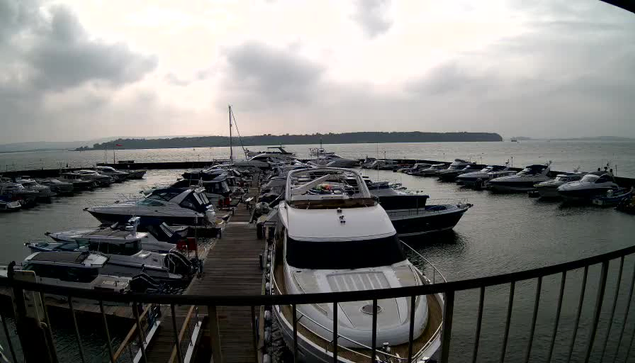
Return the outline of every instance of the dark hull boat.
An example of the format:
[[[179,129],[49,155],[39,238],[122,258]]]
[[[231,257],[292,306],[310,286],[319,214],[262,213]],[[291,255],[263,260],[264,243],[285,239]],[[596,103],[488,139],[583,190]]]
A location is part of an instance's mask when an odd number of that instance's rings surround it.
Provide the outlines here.
[[[392,196],[380,197],[380,203],[387,213],[400,238],[401,237],[409,237],[421,235],[428,233],[444,231],[453,229],[460,220],[464,214],[472,205],[467,203],[427,205],[428,195],[397,195]]]

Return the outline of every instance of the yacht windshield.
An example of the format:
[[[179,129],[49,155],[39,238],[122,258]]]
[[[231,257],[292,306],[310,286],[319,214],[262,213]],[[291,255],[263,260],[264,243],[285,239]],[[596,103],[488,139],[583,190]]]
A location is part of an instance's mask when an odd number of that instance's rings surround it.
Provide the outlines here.
[[[347,269],[366,268],[391,265],[406,260],[400,242],[396,234],[390,237],[370,240],[330,242],[315,242],[299,241],[288,238],[287,242],[286,257],[288,264],[296,268],[319,269]]]
[[[147,197],[146,199],[169,201],[183,192],[182,190],[157,190]]]
[[[599,178],[599,176],[592,174],[587,174],[580,180],[583,182],[587,182],[592,183],[596,182]]]

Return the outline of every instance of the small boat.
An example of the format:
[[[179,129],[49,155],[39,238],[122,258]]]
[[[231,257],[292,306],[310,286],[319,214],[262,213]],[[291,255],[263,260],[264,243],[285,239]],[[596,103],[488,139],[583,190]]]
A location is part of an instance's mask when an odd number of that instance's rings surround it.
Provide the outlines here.
[[[394,228],[382,206],[373,198],[360,174],[351,169],[317,168],[291,171],[288,177],[285,199],[278,206],[278,221],[274,253],[271,265],[272,286],[275,294],[304,294],[391,288],[429,284],[429,279],[406,258]],[[297,306],[297,347],[303,361],[312,362],[334,361],[332,341],[334,323],[339,333],[337,362],[367,362],[370,358],[373,305],[366,301],[354,301],[335,304],[339,318],[334,322],[334,304],[303,304]],[[409,298],[379,299],[377,307],[376,347],[378,359],[385,362],[407,360],[410,330]],[[439,293],[416,299],[413,338],[413,362],[432,356],[440,346],[443,300]],[[272,309],[287,344],[293,347],[293,312],[290,306],[274,305]],[[346,181],[352,177],[357,179],[354,188]],[[349,185],[343,192],[341,185]]]
[[[26,208],[34,206],[37,204],[37,200],[39,196],[39,192],[37,191],[27,189],[23,186],[21,184],[12,182],[6,179],[2,179],[0,182],[0,194],[5,200],[12,201],[19,201],[22,207]]]
[[[143,178],[147,171],[139,169],[140,170],[127,170],[124,172],[128,173],[128,179],[143,179]]]
[[[247,149],[245,151],[245,155],[247,158],[251,158],[255,157],[259,155],[265,155],[267,154],[287,158],[294,158],[296,153],[289,152],[282,146],[278,146],[276,147],[268,147],[266,151],[251,151]]]
[[[73,183],[69,182],[65,182],[55,178],[47,178],[45,179],[36,179],[39,184],[49,187],[51,191],[59,195],[71,195],[74,191],[74,187]]]
[[[558,193],[565,201],[576,202],[590,202],[595,196],[604,195],[610,190],[616,191],[620,188],[615,182],[613,175],[609,172],[605,171],[597,171],[595,172],[591,172],[582,177],[579,181],[575,181],[563,184],[558,189]]]
[[[133,217],[140,217],[140,226],[155,225],[165,222],[169,225],[202,226],[215,225],[216,217],[214,208],[206,196],[203,188],[193,189],[167,188],[154,190],[143,198],[136,201],[117,203],[110,205],[92,207],[85,209],[101,222],[105,224],[125,223]]]
[[[571,182],[581,180],[584,174],[580,173],[575,173],[573,174],[558,174],[555,179],[545,181],[534,185],[536,191],[539,197],[544,198],[560,198],[560,194],[558,192],[558,188],[562,185]]]
[[[530,165],[514,175],[495,178],[490,180],[486,185],[487,188],[495,192],[526,192],[535,190],[535,184],[549,180],[550,163],[546,164],[538,164]]]
[[[456,179],[457,183],[471,188],[483,188],[488,181],[492,179],[516,174],[515,171],[510,170],[508,166],[489,165],[479,171],[475,171],[459,175]]]
[[[632,199],[633,193],[633,186],[629,189],[625,188],[621,188],[617,190],[611,189],[607,191],[605,195],[599,195],[592,198],[592,203],[599,206],[606,207],[615,207],[619,205],[626,200]]]
[[[615,209],[622,212],[629,214],[635,214],[635,198],[632,194],[631,196],[632,197],[623,199],[616,207]]]
[[[409,175],[414,175],[419,171],[424,170],[429,168],[433,164],[425,163],[415,163],[412,167],[399,169],[398,171],[400,171]]]
[[[429,196],[426,195],[406,194],[401,195],[383,196],[379,198],[380,203],[388,215],[400,238],[401,237],[411,237],[436,232],[444,231],[453,229],[468,209],[472,207],[472,204],[461,202],[445,204],[427,204]]]

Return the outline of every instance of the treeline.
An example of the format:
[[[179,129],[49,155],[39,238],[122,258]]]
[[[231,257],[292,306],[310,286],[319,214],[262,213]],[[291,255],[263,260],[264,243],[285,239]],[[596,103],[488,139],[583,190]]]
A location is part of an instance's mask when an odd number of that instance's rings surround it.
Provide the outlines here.
[[[445,133],[419,132],[354,132],[350,133],[339,133],[295,135],[274,135],[270,134],[242,137],[243,146],[268,145],[317,144],[321,143],[326,144],[375,143],[412,142],[465,142],[488,141],[503,141],[502,137],[496,133],[455,132]],[[141,149],[174,148],[216,147],[229,146],[229,137],[223,136],[206,136],[204,137],[182,137],[158,139],[119,139],[108,142],[94,144],[92,148],[98,150],[109,149]],[[241,144],[238,138],[234,138],[233,143],[237,146]]]

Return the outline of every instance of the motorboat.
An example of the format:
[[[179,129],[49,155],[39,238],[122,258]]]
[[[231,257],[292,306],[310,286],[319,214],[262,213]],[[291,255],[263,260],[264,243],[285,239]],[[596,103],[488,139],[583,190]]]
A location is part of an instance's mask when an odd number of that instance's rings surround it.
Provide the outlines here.
[[[2,179],[0,182],[0,196],[7,200],[12,201],[18,201],[22,207],[30,207],[35,205],[39,196],[39,192],[32,190],[27,189],[19,183],[12,182],[6,179]]]
[[[509,176],[517,173],[514,171],[510,170],[508,166],[489,165],[479,171],[475,171],[459,175],[456,180],[458,184],[461,184],[467,187],[476,188],[482,188],[489,180],[505,176]]]
[[[605,195],[598,195],[592,198],[592,204],[603,207],[615,207],[621,204],[625,201],[631,200],[633,196],[634,187],[629,188],[621,188],[617,190],[611,189],[607,191]]]
[[[196,189],[166,188],[154,190],[143,198],[135,201],[117,203],[110,205],[92,207],[85,209],[101,222],[106,224],[123,223],[136,216],[141,217],[140,226],[155,225],[165,222],[170,225],[184,225],[188,226],[215,225],[216,214],[212,205],[204,193],[204,189],[200,188]]]
[[[51,191],[59,195],[71,195],[74,191],[74,187],[73,183],[69,182],[65,182],[55,178],[47,178],[45,179],[36,179],[39,184],[49,187]]]
[[[447,168],[447,164],[441,163],[437,163],[439,164],[432,164],[429,168],[416,171],[417,172],[412,172],[411,175],[418,176],[422,176],[426,177],[435,176],[442,170],[446,169]]]
[[[472,207],[472,204],[464,202],[449,203],[443,204],[428,204],[428,195],[408,194],[380,196],[379,199],[381,205],[386,211],[395,229],[400,237],[412,237],[434,232],[439,232],[453,229],[468,209]]]
[[[126,173],[128,173],[128,179],[143,179],[147,171],[145,170],[140,169],[136,170],[126,170]]]
[[[97,187],[97,182],[91,179],[87,179],[82,175],[76,172],[66,172],[61,174],[62,181],[72,183],[73,187],[75,191],[82,190],[92,190]]]
[[[591,172],[585,175],[578,181],[569,182],[558,187],[557,191],[560,196],[567,201],[590,201],[593,197],[606,194],[610,190],[616,191],[620,188],[615,182],[613,175],[609,172],[605,171],[597,171],[595,172]]]
[[[458,171],[462,170],[471,164],[470,162],[460,159],[455,159],[448,167],[444,169],[439,171],[436,175],[438,176],[440,180],[449,181],[453,181],[456,176]],[[447,176],[443,175],[447,174]]]
[[[151,229],[147,232],[139,232],[137,229],[140,221],[140,217],[134,217],[125,224],[117,224],[95,228],[78,229],[55,232],[46,232],[45,235],[51,238],[54,242],[33,242],[24,244],[34,251],[77,250],[87,250],[118,254],[132,254],[141,250],[165,253],[176,248],[176,243],[187,238],[187,228],[176,230],[163,223]]]
[[[495,178],[490,180],[486,185],[487,188],[496,192],[526,192],[535,190],[534,185],[550,179],[548,175],[550,168],[550,163],[548,164],[538,164],[530,165],[514,175]]]
[[[17,178],[15,181],[20,184],[26,189],[32,191],[37,192],[37,198],[41,200],[49,200],[53,197],[57,195],[47,186],[39,184],[37,181],[27,178]]]
[[[406,258],[396,231],[384,209],[372,196],[360,174],[355,170],[332,168],[317,168],[290,171],[284,198],[278,206],[278,223],[271,269],[274,294],[304,294],[392,288],[429,284],[428,278]],[[334,361],[332,340],[334,323],[338,326],[338,362],[365,362],[370,359],[373,304],[368,301],[354,301],[334,304],[297,304],[297,347],[303,361],[312,362]],[[410,298],[378,299],[376,312],[377,316],[376,343],[378,361],[407,362],[410,330]],[[415,298],[414,302],[413,361],[432,356],[440,345],[440,329],[442,325],[442,296],[437,294]],[[272,309],[281,329],[283,337],[289,346],[293,346],[293,312],[290,306],[278,306]],[[351,177],[356,178],[355,187],[348,182]],[[334,321],[334,305],[338,312],[338,320]]]
[[[318,166],[338,167],[343,168],[350,168],[354,167],[359,166],[360,162],[357,160],[345,158],[333,153],[326,155],[322,155],[315,159],[309,161],[310,164]]]
[[[83,169],[75,172],[81,176],[85,179],[94,181],[98,186],[109,186],[113,183],[114,179],[110,176],[102,174],[94,170]]]
[[[266,151],[255,151],[245,150],[245,156],[248,158],[252,158],[259,155],[263,155],[267,154],[272,155],[279,156],[287,158],[295,158],[295,153],[287,151],[283,146],[278,146],[276,147],[268,147]]]
[[[377,159],[367,166],[368,169],[381,170],[391,170],[395,169],[399,166],[397,162],[393,160],[383,159]]]
[[[482,169],[474,164],[469,164],[465,166],[453,169],[448,169],[440,171],[438,175],[439,180],[446,182],[451,182],[456,181],[457,177],[464,174],[480,170]]]
[[[559,174],[553,179],[538,183],[534,185],[536,191],[539,197],[544,198],[560,198],[560,194],[558,192],[558,188],[562,185],[571,182],[581,180],[584,174],[580,173],[576,173],[570,174]]]
[[[213,205],[221,208],[230,203],[232,191],[229,186],[228,181],[229,176],[226,170],[222,169],[210,169],[197,172],[187,172],[183,174],[184,178],[171,185],[171,188],[188,188],[192,187],[199,188],[203,188],[206,196]]]
[[[419,171],[424,170],[430,168],[432,164],[428,163],[416,163],[411,167],[402,169],[402,173],[403,172],[410,175],[416,175]]]
[[[20,210],[22,206],[18,200],[12,200],[9,197],[0,195],[0,212],[10,212]]]
[[[114,182],[122,182],[129,178],[129,173],[122,171],[116,169],[110,166],[96,166],[95,169],[98,173],[109,176],[113,179]]]

